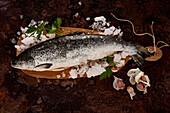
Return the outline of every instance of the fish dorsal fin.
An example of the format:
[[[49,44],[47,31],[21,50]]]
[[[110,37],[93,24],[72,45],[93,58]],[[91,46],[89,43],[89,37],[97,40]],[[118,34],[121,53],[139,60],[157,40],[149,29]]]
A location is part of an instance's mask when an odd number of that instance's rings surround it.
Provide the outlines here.
[[[52,65],[52,63],[46,63],[38,65],[34,68],[39,69],[43,69],[41,70],[45,69],[49,69]]]

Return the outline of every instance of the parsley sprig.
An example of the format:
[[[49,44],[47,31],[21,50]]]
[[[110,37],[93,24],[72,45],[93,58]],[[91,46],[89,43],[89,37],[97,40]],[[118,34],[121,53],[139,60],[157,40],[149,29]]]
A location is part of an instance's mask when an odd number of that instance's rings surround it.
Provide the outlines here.
[[[46,23],[45,25],[45,21],[43,21],[43,23],[39,25],[40,26],[36,28],[36,27],[32,25],[33,26],[28,27],[28,30],[24,33],[32,33],[30,36],[34,35],[35,33],[38,34],[37,39],[39,40],[41,35],[44,30],[47,31],[47,34],[51,34],[56,33],[56,34],[61,36],[62,34],[63,36],[61,29],[59,28],[62,22],[60,18],[57,18],[56,22],[55,20],[54,23],[50,26],[45,27]]]
[[[60,27],[61,23],[62,23],[61,19],[57,18],[57,21],[54,21],[54,22],[51,27],[49,26],[45,28],[48,32],[48,34],[50,34],[54,33],[58,34],[62,32],[59,27]]]
[[[106,69],[106,71],[101,74],[99,79],[101,80],[105,78],[110,77],[112,75],[112,71],[110,66],[109,65]],[[112,57],[107,56],[106,59],[107,63],[108,63],[114,67],[115,68],[117,68],[115,64],[111,58]]]

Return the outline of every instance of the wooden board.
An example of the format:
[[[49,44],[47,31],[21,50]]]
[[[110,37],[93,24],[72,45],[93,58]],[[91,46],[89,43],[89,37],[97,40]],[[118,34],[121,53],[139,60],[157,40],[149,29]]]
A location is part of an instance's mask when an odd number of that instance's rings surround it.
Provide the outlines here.
[[[162,56],[163,54],[161,49],[157,47],[156,48],[156,53],[152,56],[145,58],[146,61],[155,61],[159,60]],[[154,46],[149,46],[145,48],[149,49],[150,51],[154,51]]]
[[[25,74],[26,74],[30,76],[32,76],[38,78],[54,79],[68,79],[70,78],[70,74],[69,73],[71,69],[76,69],[76,67],[72,67],[61,71],[38,71],[22,70]],[[102,33],[102,32],[91,30],[79,28],[65,27],[61,27],[61,28],[63,32],[63,34],[66,34],[78,31],[80,32],[84,32],[88,34],[88,33],[91,34],[97,34]],[[21,45],[21,43],[22,37],[20,37],[18,41],[17,45]],[[129,58],[130,57],[127,57],[123,60],[125,60],[125,64],[128,62]],[[17,54],[18,56],[21,52],[17,50]],[[62,76],[62,73],[65,73],[65,77]],[[84,73],[83,77],[87,77],[86,73],[85,75]],[[61,77],[59,78],[56,76],[60,75]],[[118,69],[119,71],[123,66]],[[80,78],[80,76],[77,77]],[[112,68],[113,70],[113,67]]]

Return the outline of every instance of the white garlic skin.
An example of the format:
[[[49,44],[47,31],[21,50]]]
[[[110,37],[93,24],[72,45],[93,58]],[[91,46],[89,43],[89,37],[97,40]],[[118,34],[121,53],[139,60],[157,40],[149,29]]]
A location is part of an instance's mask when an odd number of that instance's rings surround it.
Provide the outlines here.
[[[127,73],[127,74],[129,77],[133,76],[133,77],[140,73],[141,70],[138,68],[134,69],[130,69]]]

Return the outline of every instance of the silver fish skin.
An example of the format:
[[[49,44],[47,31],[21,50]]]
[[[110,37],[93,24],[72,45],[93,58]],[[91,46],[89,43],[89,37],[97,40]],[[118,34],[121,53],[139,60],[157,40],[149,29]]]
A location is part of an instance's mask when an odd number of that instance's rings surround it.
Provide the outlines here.
[[[20,69],[39,71],[58,69],[61,69],[74,66],[80,65],[89,62],[87,61],[92,61],[104,58],[104,57],[109,56],[119,51],[126,51],[134,60],[138,65],[142,65],[144,60],[143,56],[148,56],[149,54],[147,50],[143,47],[137,44],[132,43],[130,42],[126,42],[116,37],[112,36],[108,36],[96,34],[87,34],[79,32],[76,32],[62,36],[58,38],[54,38],[40,43],[27,49],[17,56],[15,60],[12,63],[12,67]]]

